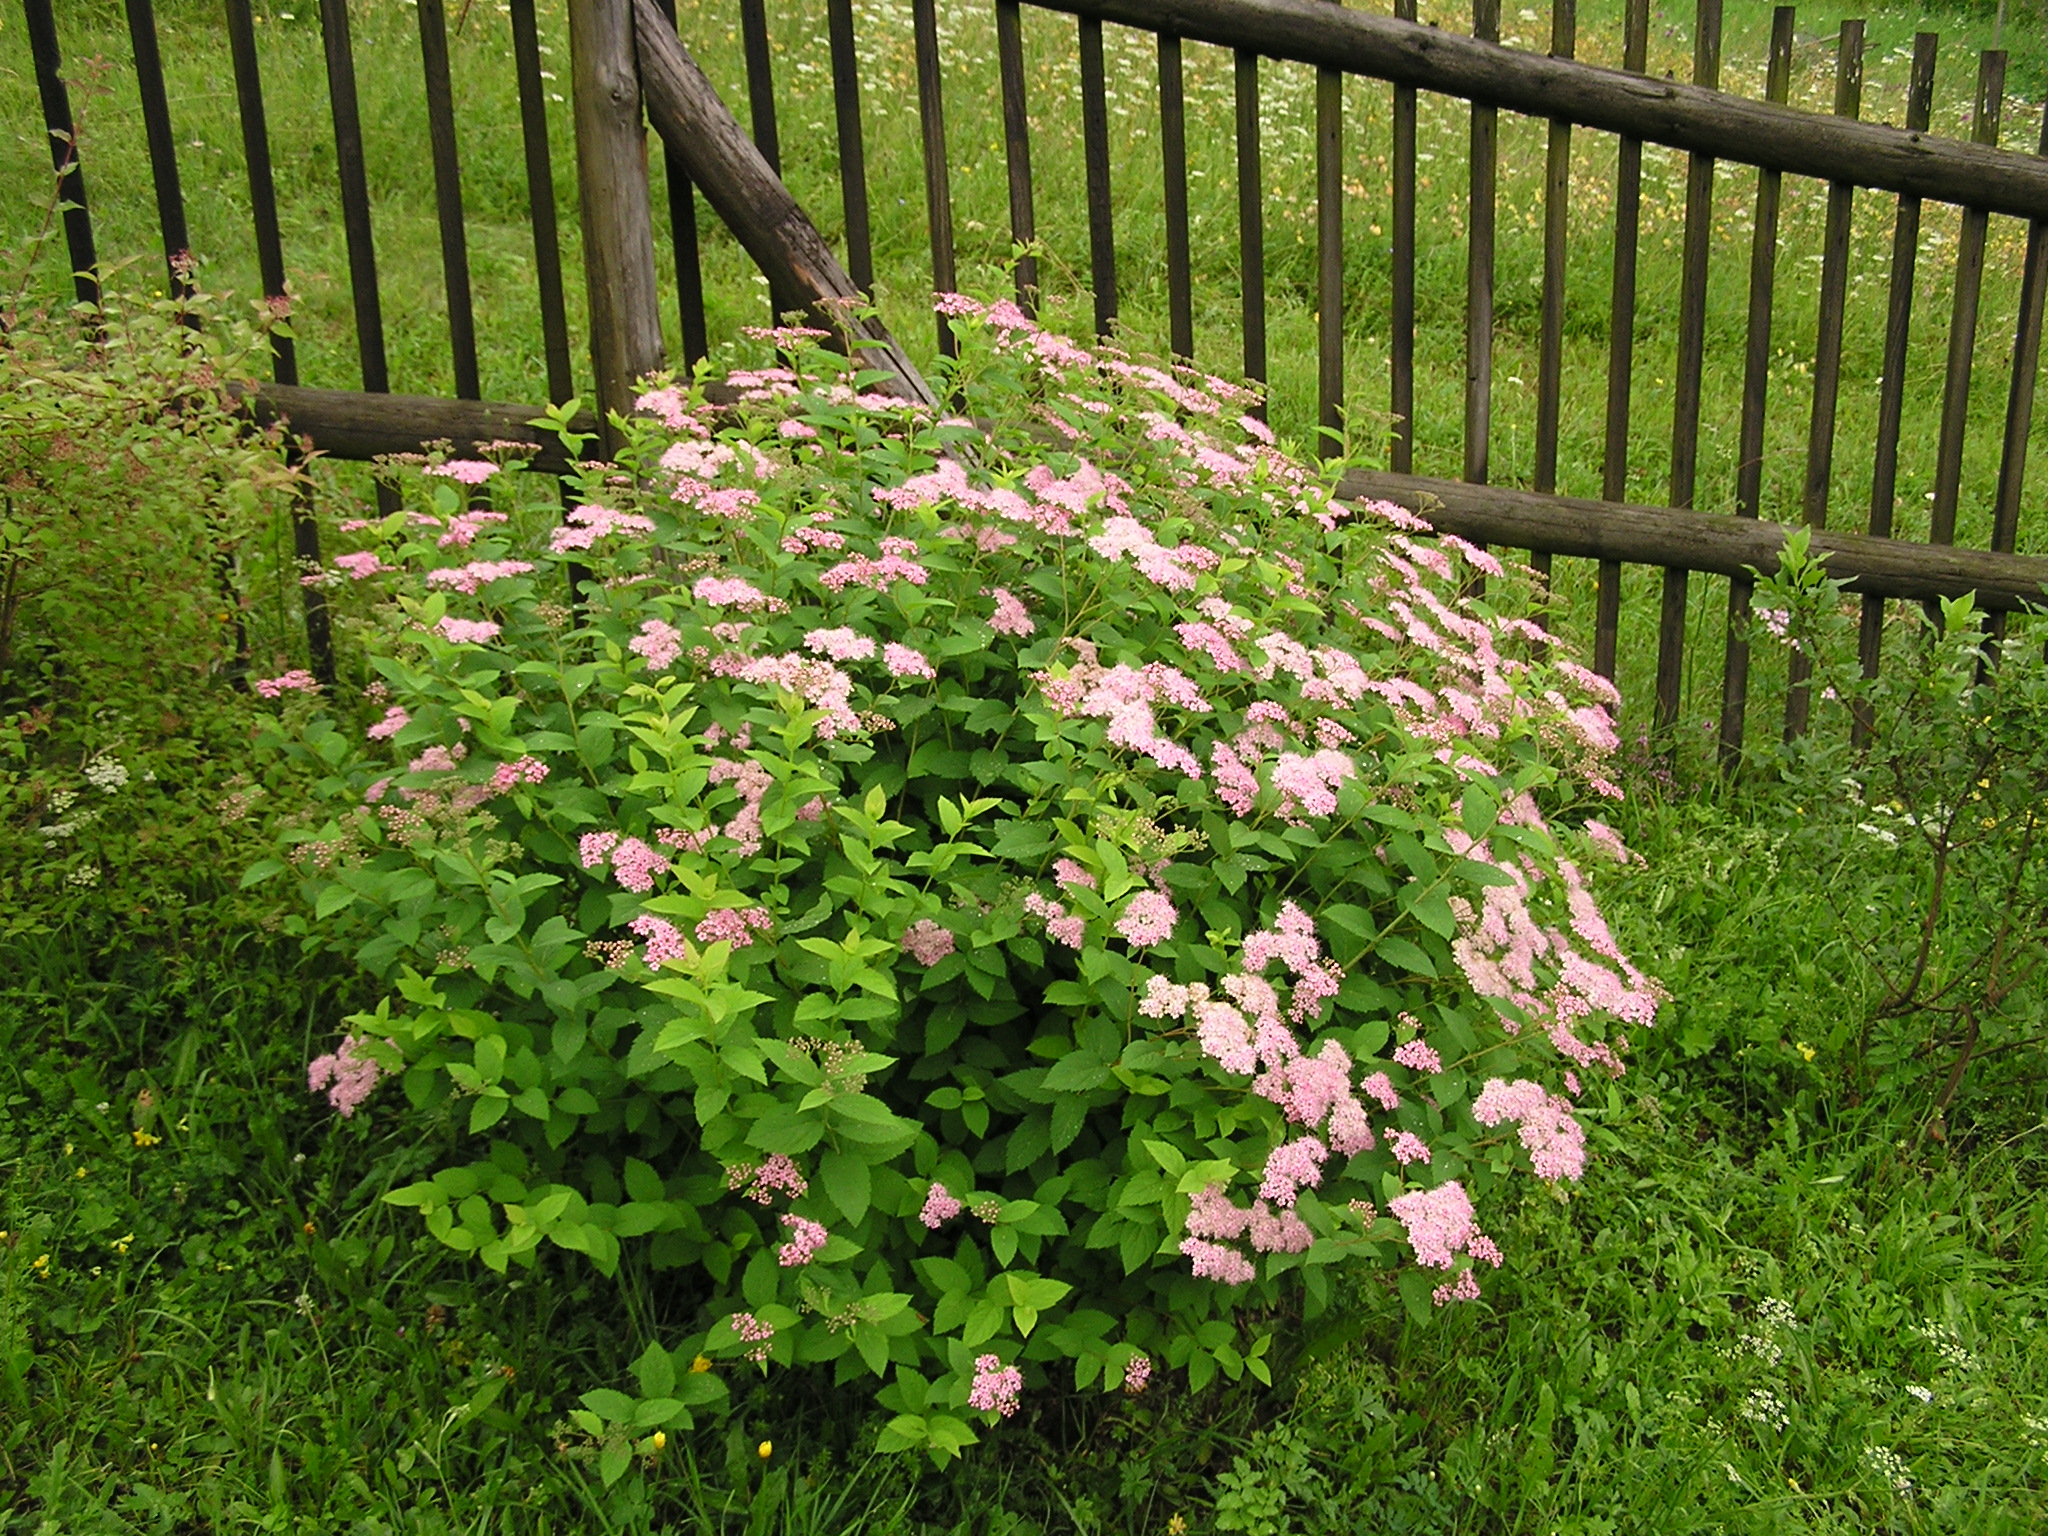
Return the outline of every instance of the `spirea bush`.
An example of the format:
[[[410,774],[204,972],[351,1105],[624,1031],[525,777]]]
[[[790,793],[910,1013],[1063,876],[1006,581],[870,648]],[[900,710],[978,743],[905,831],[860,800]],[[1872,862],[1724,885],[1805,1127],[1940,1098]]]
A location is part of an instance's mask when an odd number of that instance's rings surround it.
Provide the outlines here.
[[[299,701],[280,740],[321,759],[331,818],[288,850],[317,935],[348,944],[393,990],[313,1072],[339,1113],[459,1113],[475,1158],[395,1193],[441,1240],[502,1270],[552,1243],[612,1272],[628,1243],[667,1272],[687,1320],[639,1360],[639,1392],[593,1391],[577,1417],[615,1477],[650,1433],[718,1400],[731,1370],[803,1368],[878,1379],[885,1447],[951,1455],[1038,1393],[1270,1377],[1276,1335],[1329,1307],[1338,1267],[1396,1267],[1416,1309],[1472,1298],[1505,1255],[1486,1225],[1512,1178],[1576,1179],[1586,1155],[1577,1105],[1621,1066],[1621,1025],[1651,1022],[1658,990],[1620,954],[1595,905],[1595,868],[1628,853],[1576,807],[1610,794],[1605,684],[1460,588],[1481,572],[1503,605],[1522,601],[1511,572],[1393,506],[1337,503],[1326,480],[1277,450],[1230,383],[1080,349],[1003,306],[947,300],[966,358],[946,388],[977,421],[906,408],[798,333],[777,333],[789,365],[733,374],[742,403],[714,410],[694,388],[651,388],[616,466],[589,466],[571,510],[538,517],[488,462],[410,469],[411,509],[369,527],[335,579],[384,598],[369,727]]]

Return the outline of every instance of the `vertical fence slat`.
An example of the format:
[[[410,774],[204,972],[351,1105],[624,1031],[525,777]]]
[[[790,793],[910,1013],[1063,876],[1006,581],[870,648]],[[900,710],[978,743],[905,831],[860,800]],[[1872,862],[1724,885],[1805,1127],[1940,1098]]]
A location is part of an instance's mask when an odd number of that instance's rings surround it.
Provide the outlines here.
[[[748,86],[750,134],[764,159],[778,178],[781,173],[778,120],[774,95],[773,52],[767,24],[764,0],[740,0],[741,39]],[[803,297],[787,290],[770,275],[771,324],[779,324],[782,314],[805,308]]]
[[[1018,0],[996,0],[996,19],[1012,241],[1019,251],[1014,274],[1018,305],[1027,316],[1035,316],[1039,284],[1037,257],[1030,248],[1036,242],[1034,201],[1030,152],[1030,134],[1021,33],[1021,18]],[[840,4],[850,4],[850,0],[835,0]]]
[[[540,73],[534,0],[510,0],[509,12],[513,34],[515,66],[520,98],[522,140],[530,215],[535,247],[535,264],[550,401],[557,404],[570,398],[574,391],[543,84]],[[702,329],[701,303],[698,312],[699,335]],[[685,331],[687,352],[688,323],[686,310]],[[232,0],[246,8],[247,0]]]
[[[2014,343],[1991,544],[1994,552],[2009,553],[2016,549],[2031,422],[2036,395],[2044,316],[2044,297],[2048,297],[2048,221],[2034,220],[2029,223]],[[2000,612],[1989,617],[1988,629],[1994,646],[2004,640],[2008,616]],[[2048,158],[2048,108],[2045,108],[2037,154]]]
[[[1417,92],[1413,86],[1395,85],[1392,95],[1392,194],[1389,344],[1392,435],[1389,450],[1389,468],[1396,473],[1413,472],[1414,421],[1415,247]],[[1417,18],[1416,0],[1395,0],[1395,17],[1412,23]]]
[[[1100,19],[1083,16],[1077,23],[1092,285],[1094,290],[1094,332],[1099,339],[1110,338],[1118,315],[1102,25]]]
[[[1162,31],[1157,42],[1169,314],[1170,350],[1176,358],[1191,359],[1194,353],[1184,83],[1181,38]]]
[[[1772,318],[1782,173],[1764,168],[1758,174],[1752,244],[1742,406],[1739,432],[1735,516],[1755,520],[1760,512],[1765,417],[1769,386]],[[1721,710],[1718,737],[1720,759],[1724,770],[1732,771],[1740,759],[1746,721],[1750,651],[1744,632],[1752,608],[1753,580],[1738,576],[1730,580]],[[1765,99],[1780,105],[1788,101],[1796,10],[1790,5],[1774,9]]]
[[[1805,522],[1816,530],[1826,526],[1834,453],[1854,192],[1853,183],[1830,183],[1823,246],[1823,263],[1813,375],[1813,391],[1802,505]],[[1838,37],[1834,114],[1851,119],[1860,116],[1863,75],[1864,23],[1845,19]],[[1784,725],[1784,737],[1789,742],[1804,734],[1809,723],[1811,662],[1804,652],[1794,651],[1790,658]]]
[[[773,89],[773,64],[764,0],[739,0],[742,45],[749,97],[750,132],[755,144],[772,171],[780,175],[779,133]]]
[[[616,440],[606,416],[630,412],[637,378],[660,369],[663,349],[645,160],[645,146],[630,0],[581,0],[568,8],[580,202],[596,399],[606,453],[615,451]]]
[[[940,294],[958,291],[948,155],[941,83],[935,0],[915,0],[913,11],[918,98],[928,222],[930,236],[934,290]],[[939,352],[948,357],[957,355],[957,342],[944,316],[936,317]]]
[[[1255,52],[1236,50],[1233,62],[1239,216],[1243,364],[1247,378],[1264,385],[1267,375],[1266,317],[1263,198],[1260,127],[1259,60]],[[1264,421],[1267,407],[1263,397],[1253,412]]]
[[[685,367],[692,367],[708,354],[709,346],[704,304],[704,289],[694,183],[681,159],[664,142],[663,165],[667,193],[670,245],[677,280],[678,318]],[[673,27],[678,23],[673,0],[655,0],[666,21]]]
[[[192,292],[189,265],[178,258],[189,257],[190,244],[152,0],[126,0],[126,13],[139,92],[170,292],[182,297]]]
[[[1901,195],[1897,203],[1876,434],[1876,441],[1868,531],[1875,537],[1890,537],[1895,513],[1899,437],[1901,426],[1916,263],[1923,201],[1917,196]],[[1925,132],[1930,123],[1938,39],[1937,34],[1921,31],[1915,37],[1905,120],[1907,132]],[[1866,595],[1860,602],[1859,661],[1863,677],[1874,681],[1880,668],[1884,598]],[[1872,721],[1861,708],[1852,717],[1852,744],[1861,748],[1870,738]]]
[[[1686,219],[1683,243],[1678,347],[1675,377],[1669,504],[1675,508],[1691,508],[1695,496],[1704,348],[1707,277],[1712,231],[1714,156],[1693,154],[1688,156]],[[1660,615],[1655,700],[1655,724],[1659,734],[1668,734],[1677,724],[1682,687],[1689,572],[1681,567],[1665,567]],[[1693,83],[1710,89],[1719,87],[1722,0],[1698,0],[1695,27]]]
[[[1989,216],[1981,210],[1966,208],[1962,215],[1955,270],[1954,290],[1938,445],[1930,539],[1935,544],[1952,545],[1959,496],[1965,431]],[[1972,125],[1972,142],[1989,145],[1997,144],[2007,58],[2002,49],[1982,53]]]
[[[281,303],[286,299],[286,281],[262,86],[249,0],[225,0],[232,64],[236,82],[239,121],[245,158],[260,278],[266,298]],[[291,386],[299,382],[293,338],[273,332],[271,338],[273,379]]]
[[[388,392],[389,385],[359,111],[346,0],[320,0],[326,72],[336,146],[336,159],[363,389],[373,393]]]
[[[1604,437],[1602,498],[1611,502],[1626,501],[1639,235],[1642,143],[1624,136],[1618,142],[1608,376]],[[1616,676],[1621,577],[1620,561],[1602,560],[1598,568],[1593,670],[1611,682]],[[1649,0],[1628,0],[1624,25],[1624,69],[1637,75],[1646,72]]]
[[[852,0],[828,0],[828,25],[843,213],[846,227],[847,270],[856,285],[871,297],[873,289],[872,241],[856,41]],[[1007,74],[1005,84],[1007,109]]]
[[[421,44],[423,70],[456,398],[482,399],[469,271],[443,0],[417,0],[416,7]]]
[[[42,110],[61,201],[66,204],[62,217],[76,298],[81,303],[97,305],[100,298],[97,258],[72,110],[62,72],[61,52],[50,0],[23,0]]]
[[[1318,67],[1315,88],[1317,220],[1317,256],[1318,455],[1326,458],[1341,455],[1345,449],[1343,199],[1343,72]],[[1340,6],[1343,0],[1326,0]]]
[[[1464,434],[1463,478],[1469,483],[1484,484],[1489,480],[1493,358],[1494,283],[1498,150],[1498,109],[1475,102],[1470,109],[1468,176]],[[1473,36],[1482,42],[1499,42],[1499,0],[1473,0]]]
[[[1562,395],[1562,348],[1568,239],[1572,129],[1568,121],[1552,119],[1548,125],[1544,193],[1544,246],[1537,385],[1533,489],[1546,493],[1555,492]],[[1576,0],[1553,0],[1550,56],[1573,59],[1576,45]],[[1532,552],[1530,560],[1547,587],[1551,563],[1548,553]]]
[[[261,78],[249,0],[226,0],[226,14],[261,282],[267,299],[283,306],[287,292]],[[300,589],[311,669],[322,682],[331,685],[335,679],[331,618],[324,592],[315,585]],[[322,562],[320,537],[309,494],[296,496],[291,514],[295,563],[304,571],[317,570]],[[293,338],[272,332],[272,376],[279,384],[293,385],[299,381]]]

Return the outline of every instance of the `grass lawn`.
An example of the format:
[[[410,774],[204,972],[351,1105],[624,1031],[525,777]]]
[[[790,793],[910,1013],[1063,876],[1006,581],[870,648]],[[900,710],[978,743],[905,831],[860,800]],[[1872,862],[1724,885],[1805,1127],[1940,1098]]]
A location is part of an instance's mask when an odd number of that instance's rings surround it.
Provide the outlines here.
[[[1589,1120],[1595,1158],[1582,1185],[1524,1198],[1483,1302],[1413,1319],[1390,1283],[1354,1281],[1344,1322],[1269,1388],[1160,1384],[1143,1399],[1034,1406],[949,1472],[875,1455],[867,1401],[795,1375],[736,1380],[729,1433],[674,1438],[632,1499],[607,1493],[566,1414],[588,1387],[619,1382],[668,1314],[661,1277],[629,1262],[612,1285],[560,1252],[509,1280],[455,1258],[378,1197],[444,1162],[461,1126],[373,1109],[345,1123],[304,1091],[305,1064],[367,998],[357,977],[257,929],[165,942],[144,927],[6,940],[0,948],[0,1533],[346,1532],[1176,1533],[2034,1532],[2048,1499],[2048,1099],[2024,1052],[1974,1075],[1930,1135],[1937,1068],[1900,1029],[1859,1048],[1875,992],[1837,906],[1868,866],[1816,860],[1795,832],[1808,811],[1761,774],[1734,789],[1696,783],[1645,757],[1629,764],[1618,828],[1645,859],[1604,898],[1620,942],[1674,997]],[[538,400],[541,370],[507,27],[496,5],[451,6],[486,395]],[[451,388],[410,7],[378,0],[354,7],[395,388]],[[314,0],[258,6],[305,382],[356,382]],[[213,286],[257,288],[226,50],[214,5],[159,0],[194,238]],[[920,359],[931,349],[908,3],[859,4],[882,308]],[[1312,97],[1306,71],[1269,65],[1265,96],[1274,420],[1299,437],[1314,412]],[[1453,474],[1460,459],[1463,108],[1426,104],[1418,470]],[[65,6],[101,250],[152,252],[155,225],[119,6]],[[949,125],[965,284],[996,290],[1009,243],[989,11],[946,7]],[[1495,460],[1514,479],[1531,458],[1542,125],[1504,123]],[[1087,316],[1071,21],[1026,14],[1049,306],[1078,330]],[[1579,136],[1562,490],[1598,490],[1612,144]],[[1164,343],[1163,265],[1150,40],[1113,34],[1119,239],[1132,344]],[[1232,360],[1237,285],[1228,58],[1188,48],[1200,357]],[[1684,165],[1648,154],[1632,495],[1659,500],[1664,476]],[[1384,396],[1386,90],[1350,85],[1349,376],[1362,412]],[[1791,515],[1803,460],[1822,189],[1787,187],[1765,515]],[[62,294],[61,260],[33,248],[48,165],[19,16],[0,23],[0,265],[30,305]],[[1701,506],[1731,503],[1752,174],[1723,172],[1718,187]],[[1887,199],[1859,197],[1835,524],[1861,525],[1891,223]],[[773,7],[787,177],[830,236],[839,226],[821,7]],[[1937,124],[1957,132],[1993,8],[1871,13],[1866,117],[1897,116],[1914,26],[1945,35]],[[1921,289],[1900,494],[1906,535],[1932,481],[1947,277]],[[2048,82],[2048,27],[2016,2],[2005,143],[2032,147]],[[2011,339],[2022,231],[1995,222],[1978,353],[1981,380],[1996,380]],[[1986,539],[2003,383],[1975,391],[1961,540]],[[704,216],[716,338],[764,314],[762,290]],[[745,118],[737,36],[728,8],[683,4],[686,37]],[[1695,582],[1692,714],[1714,709],[1722,588]],[[1768,7],[1731,3],[1724,81],[1760,83]],[[1803,18],[1795,100],[1826,101],[1837,9]],[[1631,701],[1647,692],[1655,605],[1635,572],[1621,658]],[[1652,26],[1652,70],[1689,68],[1689,18],[1673,9]],[[1583,9],[1581,58],[1618,60],[1618,5]],[[551,116],[564,237],[576,228],[568,117]],[[1954,243],[1953,211],[1929,209],[1922,260],[1939,271]],[[1589,571],[1560,571],[1566,631],[1588,612]],[[542,0],[543,36],[567,76],[562,0]],[[1510,39],[1546,40],[1547,13],[1509,7]],[[345,470],[329,478],[330,511],[351,511],[362,482]],[[1777,690],[1759,684],[1753,731],[1774,735]]]

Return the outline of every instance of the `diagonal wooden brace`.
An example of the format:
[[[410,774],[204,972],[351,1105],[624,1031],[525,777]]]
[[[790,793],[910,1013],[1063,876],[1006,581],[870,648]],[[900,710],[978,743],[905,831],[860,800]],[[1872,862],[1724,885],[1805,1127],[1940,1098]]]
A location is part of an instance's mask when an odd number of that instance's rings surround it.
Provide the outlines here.
[[[868,364],[889,370],[895,377],[878,387],[884,392],[939,408],[938,398],[880,320],[855,313],[867,303],[813,224],[723,102],[653,0],[634,0],[635,31],[643,97],[650,122],[734,235],[778,288],[804,297],[817,321]]]

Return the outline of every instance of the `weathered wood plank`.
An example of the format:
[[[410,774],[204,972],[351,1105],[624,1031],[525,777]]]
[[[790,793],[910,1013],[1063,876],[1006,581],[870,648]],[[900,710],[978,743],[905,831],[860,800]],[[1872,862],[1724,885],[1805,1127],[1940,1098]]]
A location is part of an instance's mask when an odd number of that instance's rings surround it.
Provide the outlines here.
[[[1556,118],[1685,151],[1822,179],[1837,179],[2027,218],[2048,217],[2048,169],[2033,157],[1872,123],[1852,122],[1706,89],[1511,49],[1390,17],[1328,6],[1321,0],[1033,0],[1048,9],[1151,30],[1170,28],[1181,36],[1491,104],[1539,118]]]
[[[640,51],[648,51],[650,37],[676,34],[650,0],[642,0],[637,16],[633,0],[583,0],[569,9],[573,99],[592,356],[600,414],[631,412],[637,379],[662,367],[664,345],[660,326],[639,76],[635,64],[636,32]],[[608,453],[614,446],[607,421],[600,428]]]
[[[637,27],[639,71],[650,123],[687,166],[713,208],[761,268],[800,296],[818,323],[858,350],[864,362],[895,375],[879,387],[936,407],[937,397],[880,321],[849,318],[865,300],[800,206],[771,170],[677,36],[662,24],[653,0],[632,0]]]

